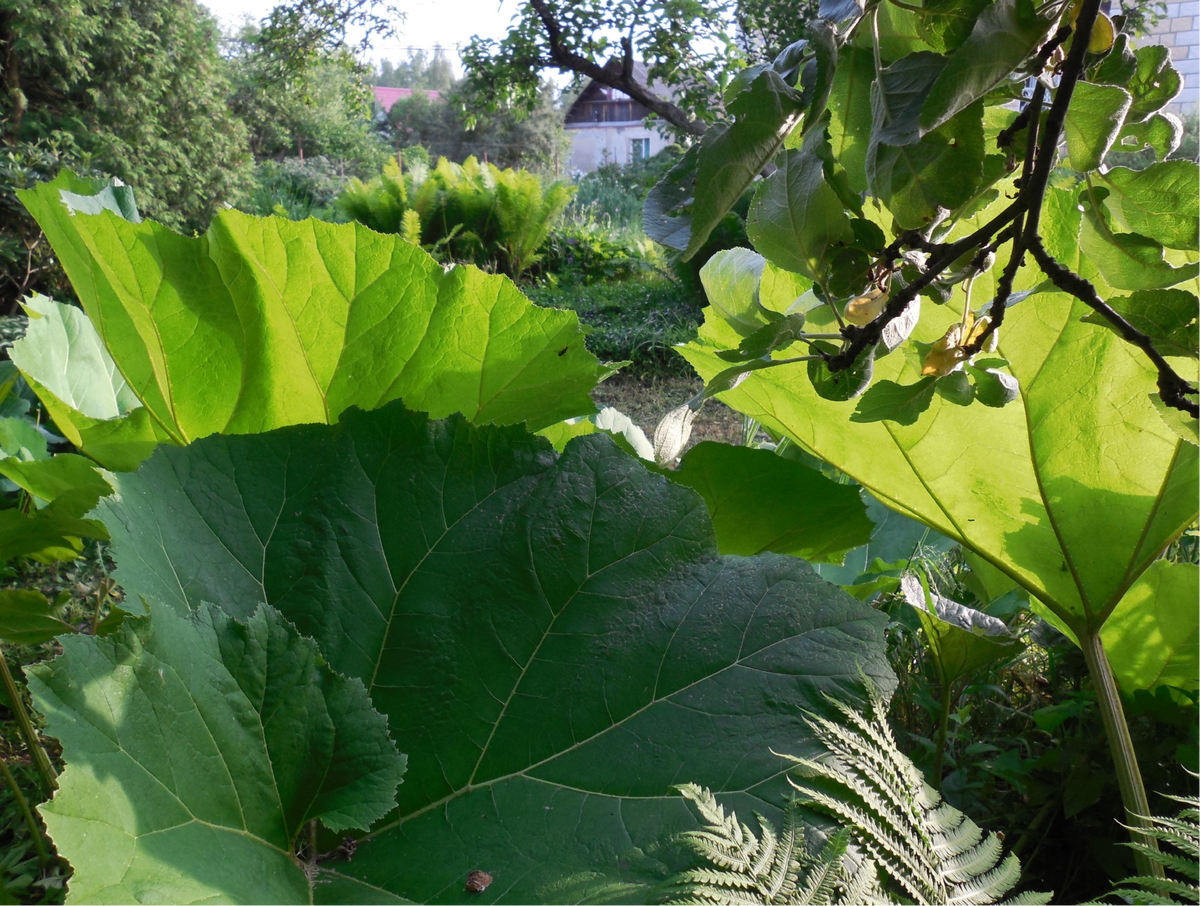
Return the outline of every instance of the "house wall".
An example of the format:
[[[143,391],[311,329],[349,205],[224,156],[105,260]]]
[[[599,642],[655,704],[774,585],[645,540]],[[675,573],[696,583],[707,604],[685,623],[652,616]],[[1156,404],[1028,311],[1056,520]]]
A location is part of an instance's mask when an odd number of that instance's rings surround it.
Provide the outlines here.
[[[1186,116],[1196,112],[1200,95],[1200,0],[1169,0],[1166,4],[1166,14],[1148,34],[1138,41],[1143,44],[1160,44],[1169,48],[1174,66],[1182,75],[1184,84],[1182,91],[1166,109],[1179,115]]]
[[[649,153],[651,157],[670,143],[656,131],[646,127],[640,120],[622,123],[589,123],[567,124],[566,128],[572,136],[572,153],[569,168],[586,174],[606,163],[627,164],[631,159],[631,141],[635,139],[649,139]]]

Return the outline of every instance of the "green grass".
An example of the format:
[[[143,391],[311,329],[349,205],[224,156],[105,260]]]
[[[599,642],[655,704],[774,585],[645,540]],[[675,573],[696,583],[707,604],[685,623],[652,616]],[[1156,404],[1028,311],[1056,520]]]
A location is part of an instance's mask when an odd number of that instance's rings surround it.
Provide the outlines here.
[[[531,300],[541,306],[563,308],[577,312],[582,323],[591,330],[587,340],[588,348],[603,361],[631,361],[626,371],[643,374],[691,374],[691,368],[671,347],[694,338],[700,319],[699,313],[689,294],[670,281],[654,280],[551,287],[546,285],[529,287],[524,290]]]

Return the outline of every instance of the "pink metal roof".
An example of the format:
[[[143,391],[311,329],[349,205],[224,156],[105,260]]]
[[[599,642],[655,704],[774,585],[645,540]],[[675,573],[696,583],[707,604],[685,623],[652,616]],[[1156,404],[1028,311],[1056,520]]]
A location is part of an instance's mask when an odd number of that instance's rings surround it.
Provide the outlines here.
[[[388,112],[397,100],[412,96],[415,89],[374,86],[372,90],[376,100],[383,108]],[[439,100],[440,93],[436,90],[429,90],[424,92],[432,100]]]

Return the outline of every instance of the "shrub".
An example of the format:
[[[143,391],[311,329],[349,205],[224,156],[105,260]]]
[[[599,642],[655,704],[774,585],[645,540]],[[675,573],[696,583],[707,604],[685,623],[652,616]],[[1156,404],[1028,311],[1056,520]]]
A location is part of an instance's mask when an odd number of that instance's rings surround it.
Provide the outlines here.
[[[524,170],[503,170],[470,157],[460,166],[441,157],[433,170],[423,165],[415,154],[406,172],[399,159],[386,165],[382,174],[367,184],[353,179],[337,200],[337,208],[346,217],[380,232],[402,234],[448,260],[475,263],[519,279],[526,269],[539,259],[538,251],[544,243],[554,222],[570,200],[571,188],[558,181],[544,187],[536,176]]]
[[[252,188],[246,201],[239,207],[246,212],[261,216],[273,213],[296,220],[312,217],[331,221],[335,215],[334,203],[345,185],[346,179],[340,175],[333,162],[321,155],[301,161],[295,158],[288,158],[281,161],[264,161],[257,165]]]
[[[601,281],[626,280],[653,269],[660,260],[655,247],[641,232],[615,226],[607,216],[601,218],[569,212],[561,226],[551,230],[537,269],[550,283],[589,284]]]

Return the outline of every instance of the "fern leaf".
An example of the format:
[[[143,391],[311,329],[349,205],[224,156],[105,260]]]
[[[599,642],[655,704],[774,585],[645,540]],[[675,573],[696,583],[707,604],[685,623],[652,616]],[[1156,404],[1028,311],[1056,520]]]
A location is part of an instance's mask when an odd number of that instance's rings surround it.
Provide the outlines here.
[[[846,719],[842,725],[813,715],[807,718],[810,727],[829,752],[822,759],[792,759],[801,778],[792,782],[814,807],[855,828],[856,840],[890,880],[919,903],[993,904],[1017,883],[1021,871],[1015,855],[1002,859],[1002,848],[995,834],[986,835],[966,816],[942,800],[898,748],[886,722],[884,704],[877,691],[872,690],[867,711],[860,713],[838,702],[832,702]]]

